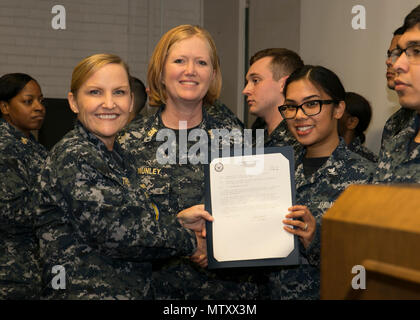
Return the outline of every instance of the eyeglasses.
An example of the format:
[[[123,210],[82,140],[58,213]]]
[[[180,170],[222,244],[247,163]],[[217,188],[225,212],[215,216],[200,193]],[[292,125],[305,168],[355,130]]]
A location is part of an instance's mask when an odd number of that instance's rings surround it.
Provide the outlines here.
[[[391,51],[388,55],[391,59],[391,63],[394,64],[404,51],[406,55],[409,63],[412,64],[420,64],[420,45],[415,44],[417,45],[411,45],[404,49],[398,48],[395,49]]]
[[[320,113],[324,104],[331,104],[335,103],[336,104],[340,102],[337,100],[313,100],[302,103],[301,105],[290,105],[286,104],[278,107],[279,112],[280,112],[284,119],[293,119],[296,117],[298,109],[301,109],[306,116],[312,116],[316,115]]]

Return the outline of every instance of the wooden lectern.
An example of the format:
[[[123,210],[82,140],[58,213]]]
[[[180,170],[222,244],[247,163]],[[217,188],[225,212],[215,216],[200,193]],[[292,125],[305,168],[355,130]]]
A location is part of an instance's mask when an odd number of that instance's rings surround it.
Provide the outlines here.
[[[332,207],[324,214],[322,222],[321,245],[321,299],[420,299],[420,187],[404,185],[400,186],[380,185],[353,185],[343,192]],[[353,270],[356,265],[365,267],[365,289],[360,288],[361,281],[357,281],[363,273]],[[353,288],[352,281],[358,284]]]

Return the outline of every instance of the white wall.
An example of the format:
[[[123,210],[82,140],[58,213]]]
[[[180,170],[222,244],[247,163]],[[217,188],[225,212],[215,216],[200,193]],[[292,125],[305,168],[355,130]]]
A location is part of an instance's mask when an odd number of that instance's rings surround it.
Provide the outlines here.
[[[0,0],[0,76],[5,73],[18,72],[28,73],[39,81],[45,96],[51,98],[65,98],[69,89],[72,70],[82,58],[95,53],[105,52],[118,54],[129,64],[132,74],[145,82],[147,64],[154,47],[164,32],[177,25],[185,23],[202,24],[202,0],[64,0],[59,2],[50,0]],[[55,4],[62,4],[66,10],[66,30],[54,30],[51,25],[51,21],[55,15],[50,12]]]
[[[249,50],[248,55],[250,59],[257,51],[268,48],[281,47],[289,49],[299,53],[300,21],[300,0],[249,0]],[[250,127],[255,120],[256,116],[248,115],[248,126]]]
[[[223,81],[222,82],[222,88],[220,100],[230,108],[237,115],[239,119],[243,120],[243,99],[242,90],[245,64],[244,60],[245,32],[245,10],[246,0],[204,0],[203,5],[204,18],[203,23],[204,28],[210,32],[215,42],[219,57]]]
[[[301,0],[300,53],[306,64],[318,64],[329,68],[336,72],[344,84],[346,91],[354,91],[366,97],[371,103],[373,110],[373,118],[368,131],[366,145],[376,152],[379,148],[382,130],[386,119],[399,108],[396,93],[387,89],[385,76],[386,68],[385,63],[386,53],[394,30],[402,25],[404,17],[415,7],[419,4],[418,0],[406,0],[402,1],[388,0]],[[366,9],[366,30],[353,30],[351,23],[353,17],[352,10],[353,5],[363,5]]]

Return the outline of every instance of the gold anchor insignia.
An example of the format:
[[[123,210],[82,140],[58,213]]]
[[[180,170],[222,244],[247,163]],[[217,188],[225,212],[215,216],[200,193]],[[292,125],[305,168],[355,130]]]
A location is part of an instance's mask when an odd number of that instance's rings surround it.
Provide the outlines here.
[[[26,145],[28,143],[28,139],[24,137],[21,137],[21,142]]]
[[[158,130],[156,128],[152,128],[147,134],[149,137],[153,136]]]
[[[129,186],[130,186],[130,183],[128,178],[124,177],[122,177],[123,184]]]

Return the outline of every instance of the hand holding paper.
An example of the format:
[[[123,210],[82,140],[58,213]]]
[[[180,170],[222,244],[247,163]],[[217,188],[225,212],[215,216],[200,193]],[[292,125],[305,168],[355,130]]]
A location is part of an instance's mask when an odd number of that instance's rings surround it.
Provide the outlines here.
[[[177,217],[181,225],[184,227],[200,233],[203,238],[207,237],[206,236],[206,232],[205,221],[212,221],[215,219],[204,209],[204,205],[196,205],[182,211],[178,213]]]
[[[300,205],[296,205],[288,209],[291,212],[286,216],[287,220],[282,221],[287,225],[290,225],[284,227],[285,230],[300,237],[301,241],[306,249],[314,239],[316,228],[316,221],[314,217],[310,211],[306,206]],[[291,226],[297,227],[294,230]],[[294,218],[296,220],[290,220]]]

